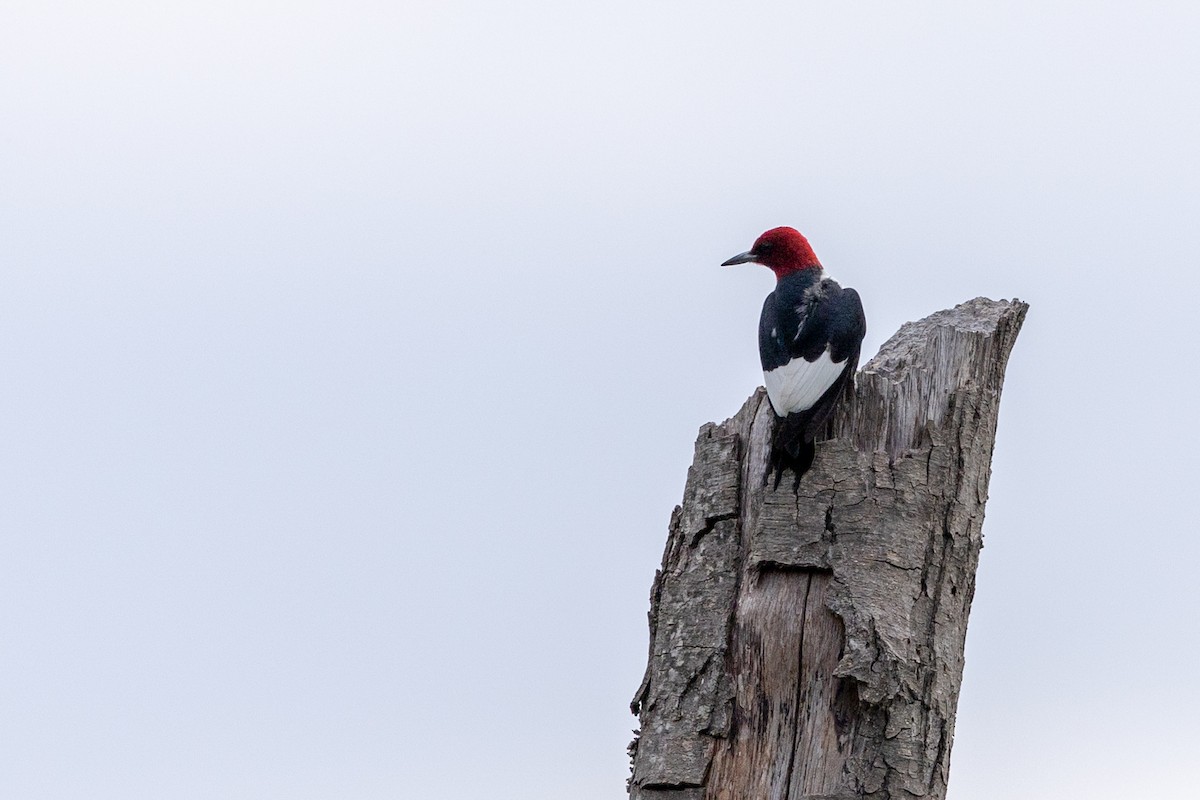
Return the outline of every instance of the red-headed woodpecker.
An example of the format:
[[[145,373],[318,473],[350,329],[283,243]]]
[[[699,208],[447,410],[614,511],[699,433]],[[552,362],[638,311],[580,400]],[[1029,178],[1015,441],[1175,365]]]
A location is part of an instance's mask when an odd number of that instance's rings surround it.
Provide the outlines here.
[[[778,419],[772,445],[771,464],[764,481],[774,470],[777,489],[785,467],[793,469],[797,487],[803,474],[811,467],[815,454],[815,440],[843,395],[851,391],[866,328],[865,317],[858,293],[826,276],[807,239],[792,227],[778,227],[761,234],[751,249],[724,262],[722,266],[754,262],[770,268],[776,274],[777,286],[764,302],[759,325],[759,347],[767,394]]]

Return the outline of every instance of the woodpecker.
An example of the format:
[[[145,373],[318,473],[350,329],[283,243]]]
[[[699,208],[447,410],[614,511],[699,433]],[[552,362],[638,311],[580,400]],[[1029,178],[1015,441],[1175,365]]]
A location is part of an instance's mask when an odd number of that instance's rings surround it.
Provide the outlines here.
[[[765,298],[759,325],[759,348],[767,394],[777,418],[768,472],[764,477],[764,484],[773,470],[777,489],[785,468],[791,468],[795,475],[794,489],[815,458],[815,440],[841,398],[851,392],[867,323],[857,291],[842,287],[825,273],[806,238],[792,227],[778,227],[762,233],[750,250],[726,260],[722,267],[752,262],[770,268],[777,278],[776,289]]]

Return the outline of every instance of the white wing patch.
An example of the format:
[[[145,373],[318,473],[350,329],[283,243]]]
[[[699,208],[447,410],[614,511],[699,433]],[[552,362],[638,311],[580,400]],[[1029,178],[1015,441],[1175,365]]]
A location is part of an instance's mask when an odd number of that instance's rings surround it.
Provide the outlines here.
[[[828,347],[815,362],[809,362],[801,357],[796,357],[786,364],[770,371],[764,372],[765,386],[773,407],[780,416],[810,409],[838,378],[846,367],[846,361],[834,363]]]

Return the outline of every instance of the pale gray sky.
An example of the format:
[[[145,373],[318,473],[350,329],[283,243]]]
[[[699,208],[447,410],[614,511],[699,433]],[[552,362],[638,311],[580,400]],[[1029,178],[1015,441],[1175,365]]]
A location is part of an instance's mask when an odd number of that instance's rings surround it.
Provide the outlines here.
[[[1023,298],[1033,305],[1008,373],[953,761],[951,800],[1183,797],[1194,787],[1200,618],[1195,519],[1197,355],[1194,309],[1200,281],[1200,7],[1190,3],[519,3],[7,2],[0,12],[0,596],[0,797],[20,798],[597,799],[623,796],[632,719],[626,707],[645,665],[647,595],[700,424],[730,416],[759,382],[755,325],[770,273],[716,266],[777,224],[804,230],[830,272],[864,296],[870,353],[902,323],[977,295]]]

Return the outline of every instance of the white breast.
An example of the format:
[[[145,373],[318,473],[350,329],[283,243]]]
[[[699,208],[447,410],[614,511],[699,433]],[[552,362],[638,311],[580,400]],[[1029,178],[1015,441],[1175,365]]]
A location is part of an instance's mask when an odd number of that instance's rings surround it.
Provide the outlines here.
[[[846,366],[846,362],[833,363],[828,347],[816,361],[809,362],[800,357],[793,358],[790,362],[773,370],[764,372],[766,390],[776,413],[782,416],[810,409],[838,378]]]

